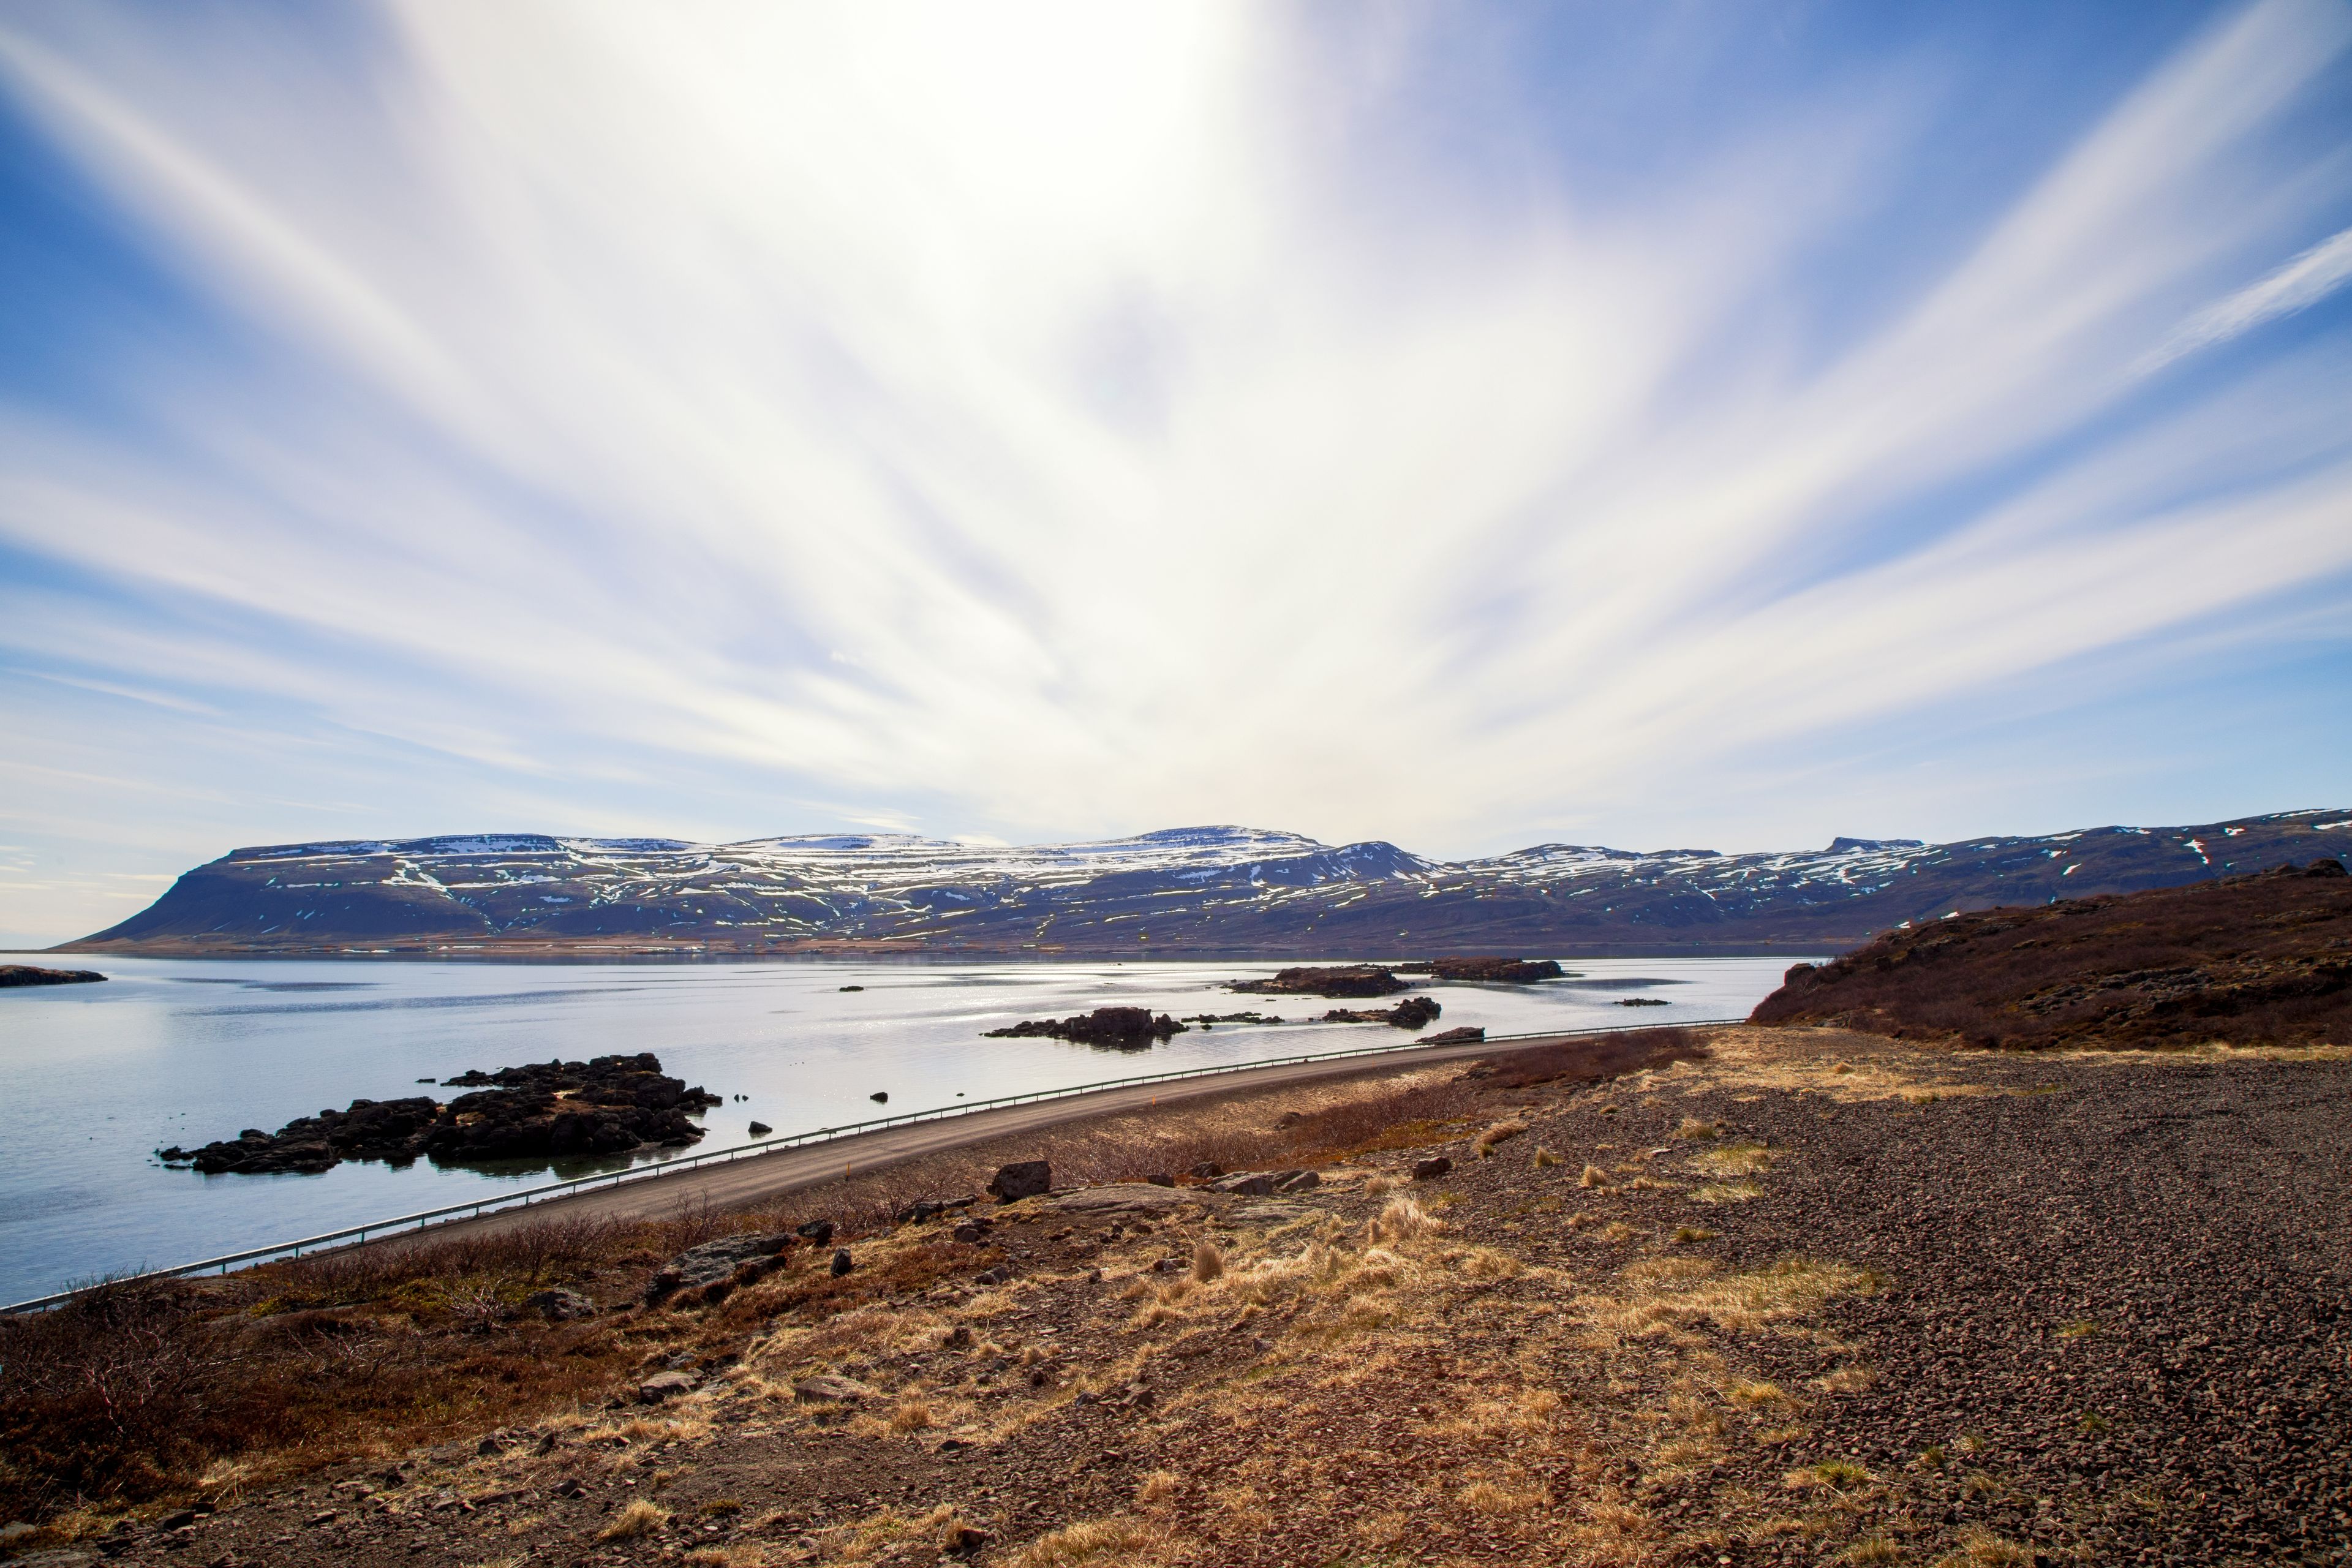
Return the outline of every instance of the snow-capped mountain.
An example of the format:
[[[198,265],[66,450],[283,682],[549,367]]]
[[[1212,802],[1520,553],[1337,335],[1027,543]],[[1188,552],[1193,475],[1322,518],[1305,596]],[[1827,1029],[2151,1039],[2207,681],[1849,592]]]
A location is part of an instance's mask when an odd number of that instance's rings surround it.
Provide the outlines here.
[[[1613,946],[1665,950],[1847,946],[1877,931],[1955,911],[2183,883],[2352,850],[2352,811],[2293,812],[2188,828],[2105,827],[2040,837],[1993,837],[1948,844],[1838,837],[1826,851],[1727,855],[1700,848],[1643,852],[1553,843],[1462,863],[1428,860],[1381,841],[1330,847],[1297,835],[1231,826],[1186,827],[1083,844],[995,847],[885,834],[786,837],[721,845],[509,835],[310,843],[239,849],[186,873],[147,911],[70,947],[162,952],[712,952],[898,950],[1024,953],[1412,954],[1454,952],[1556,952]]]

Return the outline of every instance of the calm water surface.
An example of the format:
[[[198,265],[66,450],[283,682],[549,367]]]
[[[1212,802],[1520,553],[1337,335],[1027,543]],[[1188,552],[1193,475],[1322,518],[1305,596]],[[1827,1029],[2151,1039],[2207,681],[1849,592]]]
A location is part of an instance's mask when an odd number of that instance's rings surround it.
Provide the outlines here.
[[[1234,995],[1222,984],[1275,964],[829,963],[588,965],[119,959],[101,962],[108,984],[0,993],[0,1302],[26,1299],[103,1274],[174,1264],[600,1168],[590,1164],[488,1171],[350,1162],[320,1175],[205,1176],[162,1166],[153,1150],[234,1136],[352,1101],[428,1092],[417,1081],[552,1058],[652,1050],[668,1070],[726,1098],[694,1153],[745,1143],[754,1117],[788,1134],[881,1114],[868,1095],[887,1090],[890,1112],[1170,1068],[1337,1050],[1401,1038],[1381,1025],[1196,1029],[1147,1052],[1108,1052],[1046,1039],[984,1040],[981,1032],[1014,1021],[1127,1003],[1182,1015],[1249,1009],[1307,1019],[1333,1003]],[[1434,985],[1444,1027],[1469,1023],[1498,1033],[1742,1016],[1776,984],[1791,957],[1761,959],[1595,960],[1570,963],[1578,979],[1532,988]],[[1672,1005],[1633,1011],[1612,1005],[1627,994],[1666,997]]]

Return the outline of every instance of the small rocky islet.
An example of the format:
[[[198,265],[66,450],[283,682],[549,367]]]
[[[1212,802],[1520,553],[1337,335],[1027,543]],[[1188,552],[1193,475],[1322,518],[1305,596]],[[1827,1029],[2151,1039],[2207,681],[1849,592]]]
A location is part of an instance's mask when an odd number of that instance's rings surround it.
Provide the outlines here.
[[[348,1159],[406,1164],[422,1156],[442,1164],[617,1154],[648,1146],[684,1147],[700,1139],[705,1130],[689,1118],[722,1103],[719,1097],[664,1073],[654,1053],[640,1053],[462,1073],[443,1082],[472,1090],[443,1102],[426,1095],[385,1101],[356,1100],[344,1110],[327,1110],[289,1122],[274,1134],[256,1129],[192,1150],[173,1146],[157,1152],[166,1164],[190,1166],[201,1173],[317,1173]]]
[[[67,970],[24,964],[0,964],[0,989],[5,989],[104,982],[108,976],[99,972],[85,970]]]
[[[1363,999],[1391,996],[1411,990],[1416,983],[1400,975],[1427,973],[1433,981],[1530,984],[1564,976],[1557,961],[1501,957],[1432,959],[1401,965],[1358,964],[1286,967],[1269,977],[1229,982],[1228,990],[1253,994],[1316,996],[1326,999]],[[1065,1018],[1027,1020],[983,1033],[989,1038],[1051,1037],[1112,1049],[1146,1049],[1195,1026],[1207,1029],[1221,1024],[1277,1026],[1292,1020],[1255,1011],[1194,1015],[1182,1020],[1139,1006],[1107,1006]],[[1381,1009],[1328,1008],[1319,1019],[1298,1022],[1383,1024],[1410,1031],[1423,1030],[1442,1016],[1442,1005],[1432,997],[1415,994]]]

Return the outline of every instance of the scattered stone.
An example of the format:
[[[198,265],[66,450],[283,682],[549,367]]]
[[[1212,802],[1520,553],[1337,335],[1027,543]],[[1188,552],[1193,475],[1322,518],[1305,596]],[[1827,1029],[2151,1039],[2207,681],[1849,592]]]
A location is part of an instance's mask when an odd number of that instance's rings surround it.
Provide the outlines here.
[[[551,1321],[564,1321],[593,1316],[597,1310],[595,1303],[583,1293],[567,1289],[552,1288],[535,1292],[526,1298],[523,1303],[525,1310],[537,1312]]]
[[[770,1124],[755,1120],[750,1122],[748,1128],[748,1135],[754,1138],[764,1137],[773,1131]]]
[[[958,1524],[948,1531],[943,1546],[944,1552],[950,1556],[968,1557],[976,1553],[993,1539],[990,1532],[968,1524]],[[942,1452],[957,1441],[951,1438],[940,1446]]]
[[[1164,1173],[1155,1173],[1146,1176],[1145,1180],[1147,1184],[1164,1188],[1173,1188],[1176,1184],[1176,1179],[1172,1174]]]
[[[1311,1170],[1302,1170],[1276,1179],[1275,1192],[1285,1194],[1306,1191],[1320,1185],[1321,1180],[1318,1173]]]
[[[1214,1162],[1204,1161],[1197,1163],[1189,1169],[1188,1174],[1196,1179],[1204,1180],[1213,1180],[1224,1174],[1223,1167]]]
[[[794,1234],[809,1241],[813,1246],[820,1247],[829,1245],[835,1232],[835,1223],[827,1217],[805,1222],[797,1227]]]
[[[1417,1182],[1433,1180],[1448,1174],[1453,1169],[1453,1162],[1446,1156],[1436,1156],[1417,1162],[1412,1168],[1412,1179]]]
[[[986,1190],[1004,1204],[1043,1194],[1051,1191],[1051,1171],[1049,1162],[1042,1160],[1009,1163],[999,1167]]]
[[[851,1254],[847,1249],[838,1249],[834,1252],[829,1269],[832,1278],[840,1278],[851,1273],[855,1266]]]
[[[1211,1184],[1212,1190],[1231,1194],[1249,1196],[1269,1196],[1276,1191],[1276,1177],[1271,1173],[1243,1173],[1221,1178]]]

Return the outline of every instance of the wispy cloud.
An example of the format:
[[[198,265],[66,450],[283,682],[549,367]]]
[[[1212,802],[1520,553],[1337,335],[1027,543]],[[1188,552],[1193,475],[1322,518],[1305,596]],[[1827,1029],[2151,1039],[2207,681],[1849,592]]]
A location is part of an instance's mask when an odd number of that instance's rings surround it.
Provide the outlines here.
[[[2149,358],[2148,368],[2156,368],[2200,349],[2225,342],[2269,321],[2308,309],[2352,280],[2352,228],[2347,228],[2303,253],[2263,279],[2214,303],[2188,322]]]
[[[22,383],[0,405],[0,542],[76,583],[0,584],[0,646],[53,679],[215,708],[250,736],[251,779],[193,729],[212,795],[286,769],[312,795],[484,826],[493,807],[646,831],[780,831],[850,823],[1019,838],[1231,818],[1458,851],[1503,847],[1566,819],[1642,832],[1667,779],[1732,776],[1743,749],[1800,734],[1832,742],[2067,662],[2231,620],[2352,570],[2352,453],[2340,343],[2282,342],[2271,362],[2206,374],[2196,353],[2318,301],[2352,269],[2346,166],[2292,133],[2342,82],[2352,11],[2335,0],[2263,0],[2168,42],[2144,77],[2053,108],[2006,177],[1931,193],[1919,211],[1978,216],[1906,249],[1888,210],[1939,142],[1993,132],[1905,56],[1828,63],[1801,114],[1766,102],[1609,132],[1682,144],[1633,200],[1587,177],[1597,157],[1511,47],[1462,47],[1491,18],[1399,8],[1368,18],[1246,5],[389,5],[299,27],[237,9],[57,8],[0,21],[0,85],[188,289],[205,334],[120,347],[106,415]],[[1725,805],[1676,838],[1780,830],[1810,810],[1795,787],[1775,804]],[[129,726],[81,772],[117,774],[144,748]]]

